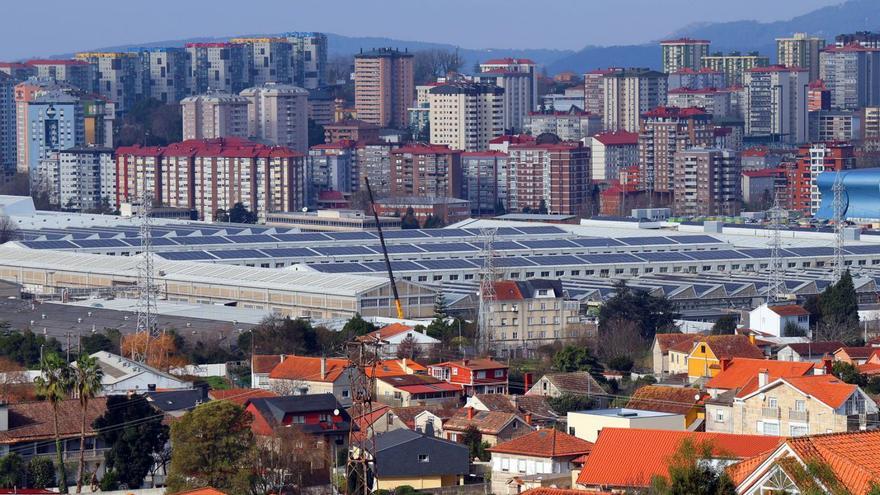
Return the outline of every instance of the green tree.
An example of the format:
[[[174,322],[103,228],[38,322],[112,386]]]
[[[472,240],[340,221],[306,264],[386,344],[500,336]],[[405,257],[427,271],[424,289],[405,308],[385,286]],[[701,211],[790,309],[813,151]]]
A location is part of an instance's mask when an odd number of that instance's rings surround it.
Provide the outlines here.
[[[618,318],[636,322],[642,338],[647,342],[652,342],[657,332],[673,328],[675,320],[678,316],[669,300],[662,296],[654,296],[641,289],[633,290],[629,288],[624,280],[619,280],[614,287],[614,296],[608,299],[601,307],[599,313],[599,329]]]
[[[268,317],[252,329],[254,344],[254,352],[258,354],[289,354],[308,355],[316,353],[320,350],[317,333],[309,321],[305,319],[299,319]]]
[[[236,202],[229,211],[229,222],[234,223],[254,224],[257,220],[257,215],[246,208],[241,202]]]
[[[414,209],[411,207],[407,207],[405,214],[401,218],[401,229],[418,229],[420,228],[418,220],[415,216]]]
[[[26,466],[23,458],[18,453],[12,452],[0,457],[0,487],[5,488],[20,488],[24,486],[26,470]]]
[[[850,271],[846,270],[839,281],[826,287],[821,296],[820,301],[822,320],[820,327],[820,333],[824,340],[842,340],[850,345],[859,339],[858,297],[854,287]]]
[[[609,359],[607,363],[608,368],[616,371],[623,372],[627,372],[631,371],[634,365],[633,359],[627,356],[616,356],[616,357]]]
[[[109,337],[102,333],[94,333],[94,334],[83,336],[81,339],[81,345],[82,353],[88,355],[101,351],[105,351],[115,353],[119,353],[118,344]]]
[[[87,421],[87,417],[89,401],[102,391],[103,372],[96,358],[86,355],[81,355],[78,359],[75,366],[71,368],[71,379],[72,389],[79,402],[81,410],[81,424],[79,458],[76,493],[81,493],[85,475],[85,444]]]
[[[487,452],[488,444],[482,441],[482,436],[477,427],[473,425],[469,425],[462,434],[459,442],[469,447],[469,453],[470,459],[489,460],[489,453]]]
[[[38,395],[42,397],[50,403],[53,411],[53,423],[57,461],[59,472],[59,490],[63,493],[68,493],[66,470],[64,465],[62,445],[59,428],[59,405],[68,397],[71,386],[71,373],[69,364],[56,354],[52,353],[45,355],[40,364],[41,375],[35,379],[35,383]]]
[[[595,404],[593,400],[585,395],[565,393],[557,397],[552,397],[548,399],[548,403],[553,410],[562,416],[569,412],[587,410],[593,408]],[[603,394],[604,390],[597,390],[595,394]]]
[[[668,476],[655,476],[652,480],[651,493],[659,495],[736,495],[735,487],[733,483],[723,470],[715,467],[706,460],[717,458],[721,455],[714,451],[713,445],[709,442],[697,443],[688,438],[683,440],[675,454],[670,458],[667,464]]]
[[[216,211],[214,216],[215,222],[219,222],[224,223],[231,221],[229,215],[226,210],[221,208]]]
[[[120,482],[131,489],[139,488],[169,438],[167,426],[163,425],[161,416],[150,404],[144,396],[138,395],[126,396],[114,395],[108,397],[106,412],[94,421],[93,426],[98,432],[98,439],[110,449],[105,454],[105,464],[107,471],[101,482],[103,490],[114,490]]]
[[[429,214],[426,218],[423,224],[423,228],[428,229],[437,228],[441,228],[445,226],[442,218],[433,216],[434,215]]]
[[[806,331],[794,321],[790,321],[786,323],[783,329],[783,337],[802,337],[806,336]]]
[[[309,147],[315,146],[321,144],[325,143],[325,132],[324,127],[316,122],[312,119],[308,119],[308,143]]]
[[[832,373],[845,383],[857,385],[864,388],[868,383],[867,377],[859,372],[858,368],[852,364],[841,361],[834,361],[832,369]]]
[[[28,484],[30,488],[43,489],[56,485],[56,471],[55,466],[50,457],[39,456],[31,458],[28,463],[27,470]]]
[[[342,330],[346,335],[357,336],[362,336],[372,332],[377,329],[376,325],[362,318],[362,316],[358,313],[345,324]]]
[[[34,334],[29,328],[19,332],[11,330],[0,321],[1,334],[0,332],[0,356],[5,357],[21,365],[30,369],[38,368],[40,364],[41,348],[44,354],[61,353],[61,345],[56,339]]]
[[[496,202],[494,210],[495,215],[499,216],[501,215],[505,215],[507,212],[505,207],[502,201],[500,199],[496,201]]]
[[[168,493],[177,493],[189,489],[210,486],[227,493],[242,494],[249,492],[252,482],[252,470],[255,442],[251,428],[252,416],[241,407],[228,401],[214,401],[200,405],[172,425],[171,439],[174,446],[168,478]]]
[[[553,368],[561,372],[589,371],[592,374],[601,373],[603,368],[589,348],[581,346],[567,345],[554,356],[553,361]]]
[[[545,199],[541,199],[539,203],[539,205],[537,211],[538,214],[548,214],[548,210]]]
[[[711,334],[716,335],[731,335],[735,333],[737,322],[737,318],[733,315],[723,315],[712,325]]]

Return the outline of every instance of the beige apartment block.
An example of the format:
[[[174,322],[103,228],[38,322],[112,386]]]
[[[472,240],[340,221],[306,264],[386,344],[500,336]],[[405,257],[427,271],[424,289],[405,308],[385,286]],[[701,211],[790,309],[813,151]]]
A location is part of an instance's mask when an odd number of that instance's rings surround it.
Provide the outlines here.
[[[355,105],[358,119],[383,127],[405,128],[408,124],[408,109],[414,101],[415,91],[412,54],[389,48],[382,48],[355,55]]]
[[[248,99],[241,96],[223,93],[208,93],[210,94],[187,97],[181,101],[183,124],[183,140],[200,139],[211,139],[225,137],[248,137]]]
[[[248,129],[248,136],[259,141],[288,147],[304,154],[308,153],[308,91],[299,87],[269,82],[263,85],[245,89],[239,95],[247,99]]]

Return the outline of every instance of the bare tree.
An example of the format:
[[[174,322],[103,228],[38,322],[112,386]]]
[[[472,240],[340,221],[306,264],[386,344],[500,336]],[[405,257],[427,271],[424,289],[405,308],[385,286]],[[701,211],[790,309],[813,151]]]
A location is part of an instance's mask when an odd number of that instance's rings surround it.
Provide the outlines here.
[[[422,352],[421,346],[417,343],[412,335],[408,335],[398,344],[396,354],[399,359],[406,358],[412,360],[418,359],[421,356]]]
[[[599,328],[598,350],[601,358],[606,361],[616,358],[623,357],[633,359],[638,351],[644,349],[646,346],[644,341],[640,334],[639,328],[636,322],[620,318],[615,318]]]
[[[17,225],[9,216],[0,216],[0,244],[20,239],[19,229]]]
[[[414,53],[414,75],[417,83],[425,83],[434,81],[438,77],[443,77],[452,72],[458,72],[461,68],[463,64],[463,59],[457,49],[452,51],[448,50],[432,49],[427,50],[422,50]]]
[[[257,439],[255,462],[256,478],[254,482],[255,493],[289,493],[293,491],[301,491],[302,487],[311,485],[320,480],[329,479],[329,458],[328,443],[321,437],[308,434],[295,425],[276,427],[271,437],[261,437]]]
[[[5,402],[10,403],[23,401],[33,396],[33,383],[28,380],[28,376],[26,370],[17,363],[6,358],[0,358],[0,402]]]

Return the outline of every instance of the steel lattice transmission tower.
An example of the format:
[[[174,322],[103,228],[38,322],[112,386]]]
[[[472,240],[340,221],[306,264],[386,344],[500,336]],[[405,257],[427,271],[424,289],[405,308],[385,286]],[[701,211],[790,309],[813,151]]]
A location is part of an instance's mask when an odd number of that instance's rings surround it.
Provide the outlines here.
[[[138,272],[137,287],[138,296],[136,332],[145,334],[149,337],[144,339],[145,345],[143,349],[133,350],[133,359],[140,361],[146,361],[149,338],[154,337],[157,329],[156,320],[156,311],[157,289],[154,280],[154,256],[152,248],[152,191],[144,191],[140,199],[137,214],[139,229],[141,257],[137,267]]]
[[[781,298],[783,289],[783,277],[782,260],[780,255],[781,247],[781,234],[782,212],[779,201],[779,194],[778,191],[774,194],[774,202],[770,212],[770,261],[768,273],[767,302],[773,302],[777,301]]]
[[[833,187],[833,204],[834,226],[835,240],[833,270],[833,277],[835,282],[839,281],[843,275],[845,269],[844,248],[845,239],[844,238],[844,204],[843,199],[844,187],[840,170],[837,170]]]
[[[350,411],[349,450],[346,465],[346,495],[369,495],[372,491],[372,482],[376,475],[376,464],[373,458],[375,454],[375,433],[372,422],[367,421],[360,429],[355,430],[355,419],[373,413],[373,392],[375,388],[376,368],[380,358],[380,349],[385,342],[376,337],[367,341],[348,342],[348,351],[349,363],[347,371],[352,385],[352,407]]]
[[[479,304],[477,350],[480,355],[487,355],[492,348],[491,342],[489,305],[496,299],[495,284],[498,278],[494,260],[495,256],[494,249],[494,243],[498,228],[485,228],[480,230],[484,241],[482,256],[483,260],[483,266],[480,273]]]

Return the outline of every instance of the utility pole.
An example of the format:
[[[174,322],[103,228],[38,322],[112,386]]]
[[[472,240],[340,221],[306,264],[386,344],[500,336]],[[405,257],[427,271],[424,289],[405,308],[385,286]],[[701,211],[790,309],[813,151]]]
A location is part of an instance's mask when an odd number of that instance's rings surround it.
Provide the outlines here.
[[[154,282],[154,262],[152,248],[152,219],[151,214],[153,197],[152,192],[146,188],[146,184],[142,184],[144,189],[140,194],[137,216],[139,223],[139,230],[141,254],[141,259],[138,264],[137,290],[138,294],[136,333],[139,337],[133,337],[132,359],[143,362],[147,360],[149,345],[156,329],[156,288]],[[140,349],[138,338],[144,338],[144,346]]]
[[[774,194],[774,202],[770,212],[770,264],[768,273],[767,300],[768,303],[776,302],[781,298],[783,285],[782,277],[781,242],[781,223],[782,211],[779,202],[779,194],[777,190]]]
[[[371,423],[364,426],[359,431],[355,431],[355,419],[371,413],[376,369],[379,359],[381,347],[385,342],[376,337],[368,341],[356,341],[347,343],[349,362],[347,371],[352,387],[352,398],[351,419],[349,434],[349,452],[346,465],[346,495],[370,495],[372,491],[372,482],[378,474],[376,469],[375,432]]]
[[[835,180],[833,186],[833,204],[834,226],[835,239],[833,273],[833,278],[835,282],[839,282],[843,275],[845,268],[844,251],[844,223],[845,219],[843,199],[844,188],[842,178],[839,168],[835,175]]]
[[[483,266],[480,274],[479,307],[477,337],[477,353],[487,356],[491,350],[490,319],[489,308],[496,298],[495,285],[497,274],[494,262],[494,239],[498,228],[481,228],[481,234],[484,239],[483,258]]]

